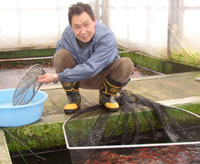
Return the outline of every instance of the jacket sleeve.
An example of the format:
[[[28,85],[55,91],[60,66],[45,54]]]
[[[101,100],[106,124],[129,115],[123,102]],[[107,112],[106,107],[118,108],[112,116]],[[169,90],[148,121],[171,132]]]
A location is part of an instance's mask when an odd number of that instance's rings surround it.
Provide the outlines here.
[[[102,38],[96,43],[96,47],[94,47],[95,50],[87,61],[81,64],[79,64],[72,69],[65,69],[64,72],[58,74],[59,78],[61,82],[68,82],[79,81],[87,79],[92,77],[99,73],[102,70],[113,62],[114,60],[119,58],[117,46],[117,43],[115,37],[113,33],[109,33],[106,35],[102,36]]]
[[[56,45],[56,52],[61,49],[63,48],[61,44],[61,40],[59,40]]]

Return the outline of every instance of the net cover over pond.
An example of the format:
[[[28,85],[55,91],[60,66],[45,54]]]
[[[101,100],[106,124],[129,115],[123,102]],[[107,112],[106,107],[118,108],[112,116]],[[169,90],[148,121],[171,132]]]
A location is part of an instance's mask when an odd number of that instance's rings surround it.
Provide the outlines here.
[[[64,122],[63,127],[67,147],[70,151],[71,157],[73,163],[87,163],[87,161],[92,159],[98,150],[113,149],[123,152],[125,148],[141,147],[152,147],[176,145],[199,144],[200,142],[200,118],[197,114],[175,107],[171,107],[162,105],[147,99],[139,95],[136,95],[129,91],[123,90],[116,99],[120,105],[120,111],[116,113],[110,113],[106,111],[102,111],[98,105],[81,110]],[[101,152],[99,157],[101,157]]]

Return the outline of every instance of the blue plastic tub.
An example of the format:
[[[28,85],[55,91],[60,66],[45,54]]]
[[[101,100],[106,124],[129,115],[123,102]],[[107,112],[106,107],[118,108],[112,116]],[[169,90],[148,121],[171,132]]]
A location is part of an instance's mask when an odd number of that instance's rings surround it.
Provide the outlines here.
[[[13,106],[12,101],[15,89],[6,89],[4,90],[0,90],[0,127],[11,127],[22,126],[30,124],[40,119],[43,111],[43,106],[45,101],[47,100],[48,96],[45,92],[41,91],[38,91],[33,99],[30,103],[25,105]]]

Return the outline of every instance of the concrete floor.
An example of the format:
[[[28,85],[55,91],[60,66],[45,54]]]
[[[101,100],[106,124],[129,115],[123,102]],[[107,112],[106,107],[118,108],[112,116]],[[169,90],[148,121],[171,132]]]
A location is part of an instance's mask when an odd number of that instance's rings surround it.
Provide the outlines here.
[[[0,85],[0,89],[15,88],[20,81],[24,74],[28,69],[29,68],[25,68],[23,69],[3,69],[1,70],[0,68],[0,78],[1,76]],[[51,73],[55,73],[54,69],[50,67],[47,67],[43,69],[46,70],[44,71]]]
[[[196,77],[200,76],[200,72],[189,72],[187,73],[183,73],[167,75],[161,75],[145,77],[136,78],[132,79],[129,83],[124,89],[131,90],[133,93],[141,95],[145,97],[154,101],[161,102],[170,102],[170,105],[182,104],[187,103],[191,103],[191,101],[200,101],[200,82],[195,81]],[[63,106],[67,103],[67,99],[61,85],[55,86],[45,86],[41,88],[48,93],[49,98],[45,104],[44,108],[45,108],[43,115],[55,114],[55,113],[59,114],[63,113]],[[82,103],[82,108],[97,104],[98,102],[98,90],[90,90],[80,89],[80,92],[83,98]],[[171,104],[172,102],[173,100],[173,104]]]
[[[17,68],[15,69],[0,69],[0,75],[1,79],[0,82],[0,89],[15,88],[23,76],[24,74],[28,69],[29,68],[25,68],[21,69]],[[138,78],[146,76],[155,75],[157,74],[154,72],[147,71],[143,69],[139,68],[136,68],[135,72],[132,76],[132,78]],[[45,67],[44,70],[49,73],[55,73],[55,71],[53,67]],[[47,84],[50,86],[53,84]]]
[[[162,75],[146,76],[139,71],[136,70],[133,76],[131,82],[124,88],[131,90],[134,94],[139,94],[155,101],[165,101],[179,99],[184,99],[190,97],[196,97],[200,96],[200,82],[195,81],[195,77],[200,77],[200,72],[192,72],[175,74],[167,75]],[[44,85],[40,88],[49,94],[49,98],[45,104],[44,109],[43,116],[50,114],[59,114],[63,113],[63,107],[67,101],[65,94],[60,84],[52,84]],[[0,71],[0,78],[1,76],[0,85],[0,89],[15,88],[20,80],[27,69],[5,69]],[[83,108],[89,105],[98,103],[98,91],[94,89],[91,93],[91,90],[80,90],[83,97],[82,106]],[[46,66],[45,71],[51,73],[55,73],[54,69]]]

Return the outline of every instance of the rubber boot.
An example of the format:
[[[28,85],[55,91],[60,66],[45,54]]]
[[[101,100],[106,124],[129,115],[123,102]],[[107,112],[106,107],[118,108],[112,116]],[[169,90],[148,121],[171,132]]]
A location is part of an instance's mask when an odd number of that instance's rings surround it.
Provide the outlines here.
[[[80,108],[81,98],[80,94],[79,93],[79,83],[75,82],[64,82],[66,83],[62,83],[62,85],[66,93],[68,99],[68,103],[64,106],[64,113],[66,114],[70,114],[75,112]]]
[[[104,80],[103,85],[104,83],[104,88],[101,90],[100,91],[99,101],[100,105],[102,105],[105,109],[106,107],[106,110],[113,112],[115,112],[119,110],[119,104],[115,101],[114,96],[119,92],[121,88],[127,84],[128,83],[124,83],[124,84],[116,82],[109,77],[108,77]]]

